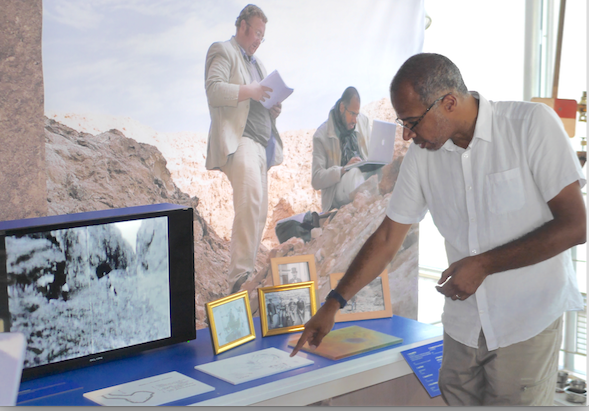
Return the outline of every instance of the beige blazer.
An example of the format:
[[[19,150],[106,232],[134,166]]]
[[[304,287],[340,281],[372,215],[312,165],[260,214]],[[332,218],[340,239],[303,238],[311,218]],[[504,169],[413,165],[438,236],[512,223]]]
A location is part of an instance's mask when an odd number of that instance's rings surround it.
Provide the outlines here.
[[[206,168],[210,170],[219,168],[227,163],[228,156],[236,151],[246,125],[250,103],[249,99],[238,103],[239,86],[249,84],[252,80],[235,37],[232,37],[229,41],[213,43],[207,52],[205,70],[205,85],[211,120],[207,147]],[[279,164],[283,161],[283,145],[275,125],[276,120],[272,119],[272,129],[276,138],[275,160],[271,166]],[[262,63],[256,59],[264,77],[267,75]]]

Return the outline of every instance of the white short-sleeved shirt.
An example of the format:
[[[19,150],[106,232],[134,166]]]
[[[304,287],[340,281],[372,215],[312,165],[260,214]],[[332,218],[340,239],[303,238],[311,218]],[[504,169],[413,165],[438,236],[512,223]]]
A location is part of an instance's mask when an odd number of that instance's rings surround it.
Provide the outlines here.
[[[387,216],[396,222],[410,224],[419,222],[429,209],[436,226],[444,238],[449,263],[484,252],[516,239],[553,219],[547,203],[565,187],[577,180],[584,186],[586,182],[577,157],[572,149],[562,123],[553,110],[544,104],[524,102],[491,102],[471,91],[480,103],[473,139],[465,150],[448,141],[438,151],[429,151],[412,144],[405,157],[387,209]],[[468,346],[477,347],[481,326],[490,350],[527,340],[541,332],[566,311],[584,309],[572,263],[569,249],[559,255],[534,265],[491,275],[486,278],[474,295],[463,301],[446,300],[442,320],[445,331],[454,339]]]

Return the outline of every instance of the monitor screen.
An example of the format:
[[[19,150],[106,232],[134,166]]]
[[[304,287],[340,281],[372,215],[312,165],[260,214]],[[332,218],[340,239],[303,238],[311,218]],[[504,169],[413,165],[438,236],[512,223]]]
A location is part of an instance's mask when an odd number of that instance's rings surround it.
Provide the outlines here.
[[[195,338],[193,249],[192,234],[192,209],[156,213],[125,215],[105,219],[97,218],[82,221],[5,230],[0,236],[0,247],[4,248],[0,262],[7,301],[4,305],[5,331],[17,331],[23,333],[27,340],[23,377],[32,377],[117,357],[133,350],[138,351]],[[186,242],[189,246],[173,247]],[[187,284],[192,292],[186,292]]]

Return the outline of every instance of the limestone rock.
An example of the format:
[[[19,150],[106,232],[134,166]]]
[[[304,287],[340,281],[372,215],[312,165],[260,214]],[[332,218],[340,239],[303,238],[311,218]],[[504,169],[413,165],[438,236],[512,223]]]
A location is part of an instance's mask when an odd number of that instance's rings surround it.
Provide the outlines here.
[[[49,215],[65,214],[167,202],[194,207],[196,309],[197,315],[196,328],[203,328],[206,324],[205,303],[228,295],[232,285],[227,282],[227,269],[229,262],[229,245],[226,240],[218,236],[213,228],[202,218],[197,207],[200,200],[181,191],[174,182],[166,166],[166,161],[157,148],[125,137],[123,133],[115,129],[95,135],[76,131],[53,120],[46,118],[45,127],[48,201]],[[261,246],[258,258],[258,267],[265,266],[267,258],[267,250]]]
[[[59,117],[78,130],[101,131],[96,136],[74,130],[49,120],[46,133],[48,141],[47,156],[50,176],[48,180],[49,206],[53,214],[163,202],[189,204],[195,208],[195,244],[197,324],[199,328],[206,325],[205,303],[228,295],[232,285],[227,283],[226,276],[230,256],[229,245],[233,215],[231,186],[223,172],[205,170],[206,135],[194,133],[158,133],[129,119],[118,129],[125,129],[125,134],[115,130],[104,132],[104,125],[91,127],[77,115]],[[378,185],[358,190],[353,201],[322,222],[322,227],[313,230],[311,241],[307,243],[295,237],[279,245],[273,229],[278,220],[307,211],[320,211],[320,193],[311,187],[312,141],[314,130],[281,131],[285,154],[283,163],[270,169],[268,174],[269,192],[269,214],[254,274],[242,285],[241,290],[248,290],[253,314],[259,313],[257,288],[272,285],[271,258],[307,254],[315,255],[318,279],[319,299],[323,300],[329,290],[329,274],[345,271],[363,244],[383,220],[391,191],[397,178],[401,163],[410,142],[402,141],[402,129],[397,127],[394,161],[383,168],[383,178]],[[417,319],[417,289],[418,227],[413,226],[400,252],[388,267],[394,314]],[[388,99],[382,99],[366,105],[362,111],[372,119],[394,121],[396,116]],[[126,138],[127,133],[138,138]],[[138,143],[136,139],[150,144]]]

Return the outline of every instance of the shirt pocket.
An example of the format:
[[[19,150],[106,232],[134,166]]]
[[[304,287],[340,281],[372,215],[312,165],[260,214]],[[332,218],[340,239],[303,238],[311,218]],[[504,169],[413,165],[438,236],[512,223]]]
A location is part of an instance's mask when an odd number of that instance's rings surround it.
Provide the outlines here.
[[[523,183],[519,167],[501,172],[487,175],[486,182],[487,203],[490,211],[495,214],[503,214],[516,211],[522,208],[525,203],[525,195]]]

